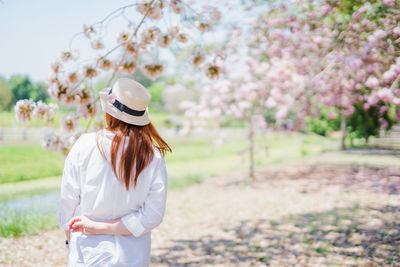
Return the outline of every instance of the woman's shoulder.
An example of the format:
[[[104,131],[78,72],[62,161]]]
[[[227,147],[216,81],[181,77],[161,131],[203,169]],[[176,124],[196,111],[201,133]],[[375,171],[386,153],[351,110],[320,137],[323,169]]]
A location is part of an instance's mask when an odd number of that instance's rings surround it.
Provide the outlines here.
[[[96,140],[96,132],[92,132],[88,133],[85,133],[81,134],[77,140],[75,141],[74,145],[81,147],[89,144]]]
[[[73,144],[71,148],[70,153],[75,154],[75,153],[79,153],[79,151],[84,151],[86,150],[96,142],[96,133],[94,132],[90,132],[92,133],[85,133],[80,135]]]

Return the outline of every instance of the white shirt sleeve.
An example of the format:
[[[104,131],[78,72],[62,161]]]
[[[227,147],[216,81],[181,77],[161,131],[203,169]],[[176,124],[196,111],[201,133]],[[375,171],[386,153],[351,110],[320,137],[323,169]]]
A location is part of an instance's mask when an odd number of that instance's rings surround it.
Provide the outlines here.
[[[60,200],[60,208],[57,214],[58,220],[61,228],[68,231],[68,224],[69,220],[73,217],[76,209],[80,202],[80,194],[79,173],[79,169],[76,163],[75,157],[77,156],[73,148],[72,148],[67,157],[65,161],[63,172],[61,185]]]
[[[162,157],[157,163],[152,182],[150,189],[142,207],[138,210],[121,217],[121,220],[125,227],[136,237],[138,237],[150,231],[161,223],[164,215],[166,205],[167,183],[167,173],[165,163]]]

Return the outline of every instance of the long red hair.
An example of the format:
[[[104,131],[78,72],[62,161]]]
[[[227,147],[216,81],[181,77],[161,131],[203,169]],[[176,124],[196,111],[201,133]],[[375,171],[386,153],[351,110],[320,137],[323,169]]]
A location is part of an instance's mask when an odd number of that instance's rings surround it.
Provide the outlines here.
[[[133,125],[124,122],[106,113],[105,112],[106,129],[114,133],[114,136],[111,145],[111,161],[110,163],[114,173],[118,180],[125,186],[128,192],[132,181],[135,189],[139,174],[151,163],[154,155],[153,145],[159,149],[163,156],[164,156],[166,152],[171,152],[171,148],[169,146],[160,136],[154,126],[150,123],[144,126]],[[107,160],[104,151],[99,143],[99,139],[97,135],[97,145],[103,157]],[[122,149],[120,159],[120,163],[117,170],[117,155],[122,143]]]

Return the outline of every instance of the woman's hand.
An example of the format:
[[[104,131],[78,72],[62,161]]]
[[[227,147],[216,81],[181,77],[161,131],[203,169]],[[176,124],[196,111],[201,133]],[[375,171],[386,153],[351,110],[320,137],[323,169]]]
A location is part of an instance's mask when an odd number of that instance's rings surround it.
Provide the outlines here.
[[[82,232],[89,235],[92,235],[107,234],[107,226],[105,223],[92,221],[88,218],[84,216],[76,216],[78,217],[73,217],[69,222],[68,227],[69,225],[69,230],[73,232]]]

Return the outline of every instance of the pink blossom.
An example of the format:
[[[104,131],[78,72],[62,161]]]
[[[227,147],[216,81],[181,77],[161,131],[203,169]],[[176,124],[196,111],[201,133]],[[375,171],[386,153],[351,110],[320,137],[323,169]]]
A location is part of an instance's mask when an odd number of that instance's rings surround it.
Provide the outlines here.
[[[91,34],[95,33],[95,31],[93,27],[94,26],[89,26],[83,25],[83,32],[86,37],[89,38],[91,37]]]
[[[30,120],[31,118],[32,113],[35,106],[35,105],[32,99],[23,99],[25,100],[21,100],[17,101],[14,110],[15,110],[16,118],[20,123],[24,123]]]
[[[143,74],[150,79],[153,80],[159,77],[162,73],[164,68],[163,65],[159,64],[147,64],[142,67]]]
[[[381,124],[381,128],[386,129],[387,128],[389,124],[388,123],[385,119],[381,118],[379,118],[379,123]]]
[[[394,4],[395,0],[383,0],[383,3],[386,5],[391,7],[395,5]]]
[[[77,118],[73,115],[69,115],[64,117],[63,117],[61,121],[62,125],[62,127],[65,131],[69,132],[74,131],[77,125]]]
[[[393,34],[397,36],[400,36],[400,27],[395,27],[393,30]]]
[[[329,112],[327,115],[327,118],[331,120],[331,119],[335,119],[337,117],[337,113],[333,112]]]
[[[109,94],[107,96],[107,100],[112,104],[114,104],[116,100],[116,97],[114,93]]]
[[[102,49],[104,48],[104,44],[99,40],[96,40],[92,42],[91,45],[93,49],[97,50]]]
[[[379,114],[382,115],[388,110],[388,107],[386,106],[381,106],[379,109]]]
[[[283,107],[279,107],[277,112],[276,114],[276,118],[279,119],[283,119],[287,117],[289,112],[288,108],[285,106],[281,106]]]
[[[383,73],[382,77],[385,82],[387,83],[393,81],[396,77],[396,73],[391,69]]]
[[[394,95],[393,97],[393,92],[388,88],[384,88],[378,91],[377,92],[377,96],[383,101],[390,103],[392,102]]]
[[[170,5],[174,12],[178,14],[182,13],[183,8],[182,5],[182,0],[171,0],[170,3]]]
[[[373,76],[370,76],[367,80],[365,84],[367,84],[365,85],[371,88],[375,88],[379,86],[379,82],[377,78]]]

